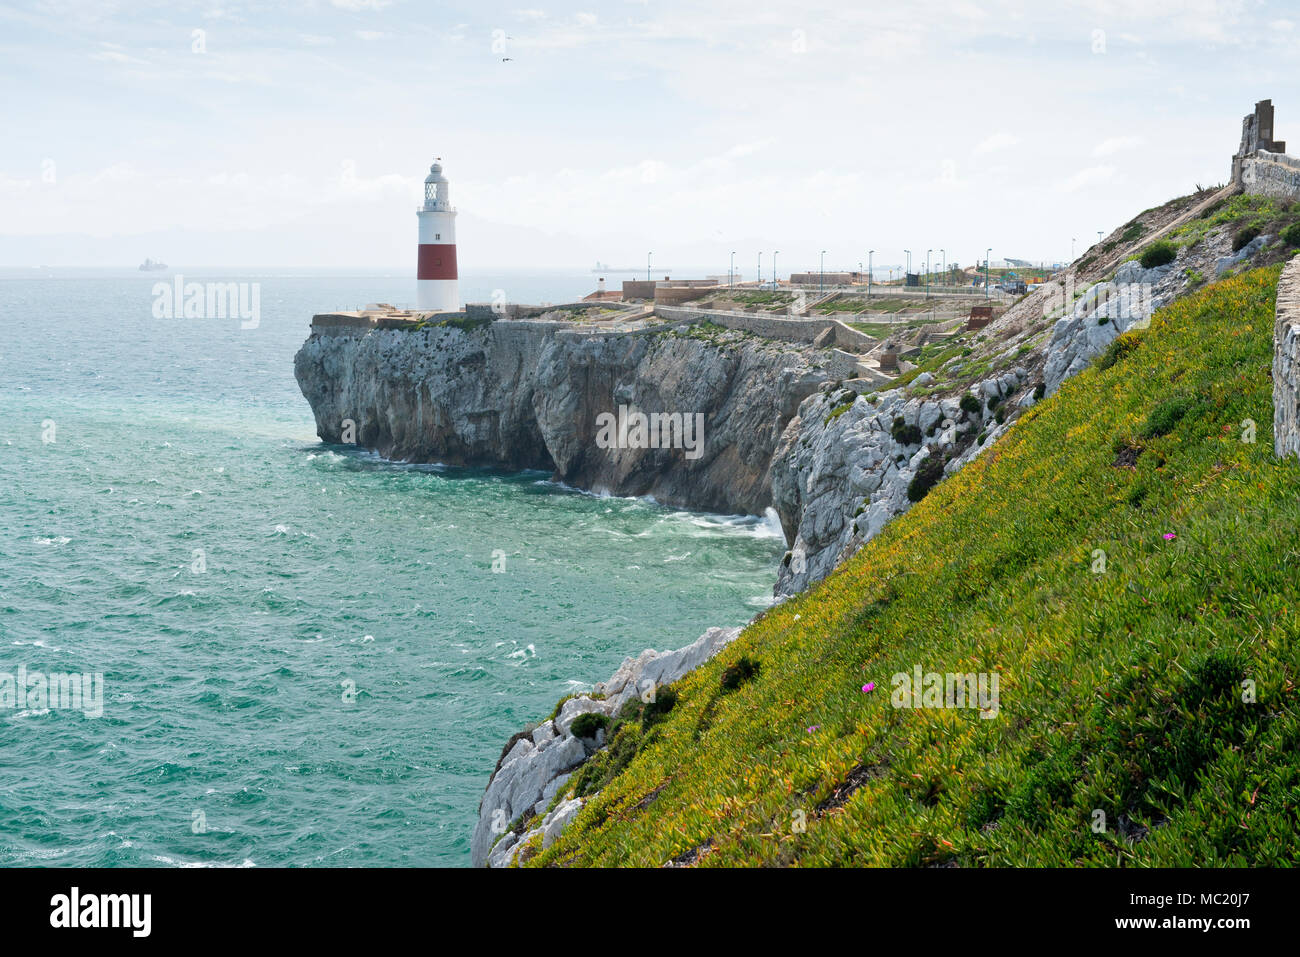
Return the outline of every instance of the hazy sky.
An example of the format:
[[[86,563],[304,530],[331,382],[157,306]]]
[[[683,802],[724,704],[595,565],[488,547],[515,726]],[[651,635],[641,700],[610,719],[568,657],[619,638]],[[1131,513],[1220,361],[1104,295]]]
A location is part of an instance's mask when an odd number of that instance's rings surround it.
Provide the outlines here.
[[[849,268],[876,248],[876,264],[899,262],[904,248],[970,264],[992,246],[996,257],[1064,259],[1148,206],[1227,178],[1243,115],[1262,97],[1274,98],[1279,137],[1300,144],[1300,5],[1252,0],[1032,0],[925,0],[893,3],[739,2],[428,3],[364,0],[275,3],[89,3],[0,3],[0,265],[134,265],[148,255],[178,265],[414,267],[419,186],[434,155],[443,157],[457,208],[461,268],[616,265],[698,266],[725,271],[731,249],[748,276],[762,248],[766,271],[776,248],[782,273],[805,267]]]

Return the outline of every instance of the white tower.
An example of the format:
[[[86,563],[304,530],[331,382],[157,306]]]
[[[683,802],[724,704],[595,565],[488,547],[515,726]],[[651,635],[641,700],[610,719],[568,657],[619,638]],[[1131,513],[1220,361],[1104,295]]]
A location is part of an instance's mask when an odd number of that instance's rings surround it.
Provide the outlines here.
[[[417,283],[417,309],[441,312],[456,312],[460,310],[454,225],[456,212],[450,205],[448,181],[443,175],[439,157],[432,165],[425,183],[423,207],[416,212],[419,222],[419,237]]]

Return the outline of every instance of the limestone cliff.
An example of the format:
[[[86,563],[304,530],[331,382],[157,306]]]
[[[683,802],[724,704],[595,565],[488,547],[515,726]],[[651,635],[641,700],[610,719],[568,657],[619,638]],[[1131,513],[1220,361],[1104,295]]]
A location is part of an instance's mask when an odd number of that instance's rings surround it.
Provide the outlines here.
[[[327,334],[316,329],[294,359],[297,379],[314,412],[319,436],[327,442],[356,444],[392,459],[464,465],[553,470],[556,479],[584,489],[632,496],[649,496],[666,505],[727,513],[761,514],[771,503],[770,458],[787,423],[824,378],[814,370],[812,351],[735,332],[711,333],[664,331],[618,334],[573,332],[556,323],[500,321],[469,329],[444,326]],[[635,441],[604,448],[597,440],[601,413],[616,415],[621,407],[643,413],[703,415],[703,444],[696,454],[686,448],[638,448]]]

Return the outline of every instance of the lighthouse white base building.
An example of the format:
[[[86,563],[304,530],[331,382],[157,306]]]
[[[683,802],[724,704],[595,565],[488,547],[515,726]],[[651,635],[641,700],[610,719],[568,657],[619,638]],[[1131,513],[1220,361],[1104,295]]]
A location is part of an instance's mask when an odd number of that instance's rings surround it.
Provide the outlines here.
[[[419,237],[417,279],[417,309],[440,312],[455,312],[460,310],[455,232],[455,209],[450,206],[448,181],[443,174],[440,158],[432,164],[425,182],[424,204],[417,212],[419,224]]]

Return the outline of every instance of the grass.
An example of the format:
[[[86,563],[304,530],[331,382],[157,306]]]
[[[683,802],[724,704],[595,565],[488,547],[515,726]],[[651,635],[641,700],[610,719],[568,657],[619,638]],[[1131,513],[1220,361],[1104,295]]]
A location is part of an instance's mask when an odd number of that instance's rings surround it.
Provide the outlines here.
[[[826,416],[823,421],[823,425],[828,425],[850,409],[854,403],[852,399],[834,407]]]
[[[759,291],[755,292],[736,292],[724,294],[726,298],[735,303],[747,306],[782,306],[787,305],[794,301],[794,296],[788,292],[770,291]]]
[[[814,307],[812,311],[817,314],[838,313],[856,313],[864,311],[867,307],[867,299],[839,297]]]
[[[1176,258],[1178,247],[1174,242],[1159,240],[1146,247],[1142,252],[1139,258],[1140,265],[1145,269],[1161,266],[1172,262]]]
[[[1217,204],[1198,217],[1170,232],[1167,238],[1183,247],[1193,247],[1211,231],[1220,226],[1231,226],[1234,233],[1253,230],[1255,234],[1266,233],[1276,236],[1291,223],[1300,221],[1299,210],[1294,209],[1292,204],[1265,196],[1242,194]]]
[[[715,659],[675,684],[677,705],[536,864],[654,866],[712,841],[698,865],[1246,866],[1300,863],[1300,723],[1295,686],[1300,665],[1300,463],[1272,458],[1270,382],[1276,266],[1227,279],[1167,307],[1112,357],[1111,367],[1087,369],[1024,414],[986,454],[941,484],[821,584],[764,614]],[[975,710],[892,707],[892,675],[923,671],[998,674],[998,715],[983,720]],[[1137,440],[1155,410],[1182,396],[1197,396],[1163,434]],[[753,679],[719,696],[721,676],[743,659],[764,663]],[[1142,447],[1130,469],[1115,467],[1115,447],[1129,441]],[[1256,444],[1241,441],[1246,419],[1259,423]],[[1097,810],[1106,814],[1106,831],[1093,833]]]
[[[877,294],[873,294],[870,298],[864,297],[860,300],[862,310],[867,311],[891,313],[896,313],[911,307],[919,306],[919,300],[900,297],[881,297]]]

